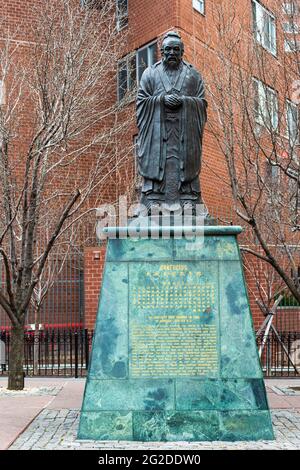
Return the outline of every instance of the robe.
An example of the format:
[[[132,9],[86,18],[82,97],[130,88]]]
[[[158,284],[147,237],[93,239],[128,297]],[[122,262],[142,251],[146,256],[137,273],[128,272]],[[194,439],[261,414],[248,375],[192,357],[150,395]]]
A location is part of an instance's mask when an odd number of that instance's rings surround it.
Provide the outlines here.
[[[207,105],[205,98],[204,84],[200,75],[193,66],[183,61],[181,70],[176,83],[172,85],[164,68],[162,60],[145,70],[141,78],[137,99],[137,125],[139,130],[137,151],[139,172],[145,179],[159,182],[163,181],[165,174],[167,151],[166,112],[163,97],[167,94],[175,93],[183,97],[183,105],[178,109],[179,117],[179,141],[180,179],[181,183],[189,183],[198,178],[201,168],[202,140],[204,127],[207,117],[206,109]]]

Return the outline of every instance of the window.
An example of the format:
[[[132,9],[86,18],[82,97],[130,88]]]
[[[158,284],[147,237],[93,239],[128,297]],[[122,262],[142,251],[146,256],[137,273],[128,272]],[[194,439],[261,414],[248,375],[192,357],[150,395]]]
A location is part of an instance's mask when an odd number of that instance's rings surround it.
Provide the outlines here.
[[[103,0],[80,0],[80,4],[82,8],[100,8],[102,5]]]
[[[253,8],[253,15],[254,29],[255,37],[258,43],[273,54],[276,54],[276,26],[275,17],[265,8],[259,3],[255,0],[252,1]]]
[[[300,32],[299,25],[294,22],[285,22],[287,23],[283,23],[283,29],[285,33],[290,34],[298,34]]]
[[[5,89],[3,80],[0,80],[0,105],[6,104],[5,103]]]
[[[293,16],[297,14],[299,9],[295,2],[284,2],[282,5],[283,13],[289,16]]]
[[[277,92],[273,89],[269,87],[264,83],[254,78],[255,106],[254,104],[255,112],[255,119],[257,123],[265,127],[270,130],[276,130],[278,126],[278,99]]]
[[[270,184],[274,185],[279,183],[280,181],[280,170],[278,166],[276,164],[269,161],[267,161],[266,164],[266,176],[268,184]]]
[[[138,73],[137,78],[138,82],[141,78],[142,74],[146,68],[154,64],[157,60],[157,42],[148,45],[142,48],[138,49],[137,54],[137,71]]]
[[[131,91],[136,85],[139,81],[145,69],[149,66],[153,65],[157,60],[157,42],[153,42],[139,49],[133,54],[131,54],[120,60],[118,66],[118,99],[119,101],[123,99],[127,92]]]
[[[119,31],[128,25],[128,0],[116,0],[116,11],[117,27],[118,31]]]
[[[197,10],[199,12],[204,15],[205,11],[205,0],[193,0],[193,8]]]
[[[285,39],[284,42],[284,48],[285,52],[290,53],[300,51],[300,42],[299,40],[295,40],[295,38],[290,38],[292,39]]]
[[[299,210],[300,208],[300,188],[299,183],[300,179],[299,170],[291,169],[293,168],[288,168],[287,171],[288,177],[289,175],[288,182],[288,188],[290,199],[290,206],[291,210]]]
[[[291,147],[293,147],[299,140],[299,115],[298,106],[294,103],[288,100],[286,102],[286,109],[287,131],[287,136],[289,140]]]
[[[118,66],[118,101],[121,101],[127,93],[131,91],[134,87],[136,83],[136,56],[131,54],[124,58],[119,61]]]

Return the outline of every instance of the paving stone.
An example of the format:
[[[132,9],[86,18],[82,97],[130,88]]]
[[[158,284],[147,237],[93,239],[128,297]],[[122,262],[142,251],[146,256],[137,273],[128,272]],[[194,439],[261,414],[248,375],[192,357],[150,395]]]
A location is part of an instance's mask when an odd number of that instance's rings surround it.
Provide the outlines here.
[[[127,449],[146,450],[181,450],[230,449],[242,450],[267,449],[286,449],[293,450],[300,449],[300,413],[294,410],[272,410],[272,419],[276,437],[276,441],[236,442],[219,442],[221,441],[191,443],[185,442],[161,442],[153,443],[117,441],[81,441],[77,440],[77,433],[79,421],[79,410],[51,410],[51,416],[54,418],[50,421],[45,419],[49,411],[44,409],[24,432],[13,444],[10,448],[12,450],[27,450],[31,449],[36,450],[40,449],[49,450],[57,449],[74,450],[86,450],[90,449],[107,450],[123,450]]]

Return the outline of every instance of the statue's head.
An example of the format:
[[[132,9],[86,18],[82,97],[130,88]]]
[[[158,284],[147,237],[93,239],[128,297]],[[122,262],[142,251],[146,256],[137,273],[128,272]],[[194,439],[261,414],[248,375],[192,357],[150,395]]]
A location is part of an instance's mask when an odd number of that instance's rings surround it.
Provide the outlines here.
[[[184,51],[184,46],[180,36],[177,32],[171,31],[166,34],[163,39],[162,44],[161,51],[164,63],[169,66],[174,67],[178,66],[182,60],[183,55]]]

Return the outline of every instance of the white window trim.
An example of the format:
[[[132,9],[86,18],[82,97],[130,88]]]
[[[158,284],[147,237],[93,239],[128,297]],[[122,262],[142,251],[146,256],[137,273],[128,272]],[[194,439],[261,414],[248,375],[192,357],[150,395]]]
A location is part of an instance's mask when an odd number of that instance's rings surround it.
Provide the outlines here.
[[[275,56],[277,55],[277,36],[276,17],[265,7],[257,0],[252,0],[252,7],[254,7],[256,11],[256,22],[253,14],[253,28],[256,41],[265,49]],[[262,33],[264,26],[261,21],[265,21],[265,16],[269,17],[273,20],[274,30],[273,29],[274,35],[274,40],[272,43],[272,31],[268,31],[269,33],[269,38],[271,39],[270,43],[270,47],[265,43],[264,34]],[[259,18],[257,17],[259,12],[264,14]]]
[[[129,15],[128,10],[128,0],[127,3],[127,10],[125,15],[120,15],[118,5],[118,0],[116,0],[116,23],[117,31],[119,32],[125,28],[128,27],[128,19]],[[122,20],[125,18],[127,18],[127,23],[122,26],[121,27]]]
[[[282,5],[282,10],[285,15],[292,17],[295,15],[297,15],[299,11],[299,7],[296,5],[294,1],[290,1],[292,2],[283,2]]]
[[[123,64],[121,63],[126,63],[127,81],[126,93],[125,94],[129,91],[130,87],[130,72],[129,74],[130,68],[130,60],[132,59],[133,55],[134,54],[129,54],[119,60],[118,62],[117,79],[117,98],[118,102],[120,102],[125,98],[120,98],[120,91],[119,72],[119,65]]]
[[[269,174],[270,182],[274,184],[275,183],[279,183],[280,181],[280,169],[278,165],[274,164],[270,161],[268,161],[269,171],[270,172]]]
[[[3,80],[0,80],[0,106],[5,104],[5,85]]]
[[[120,99],[120,95],[119,90],[120,92],[119,73],[119,65],[124,62],[126,62],[127,76],[127,92],[130,88],[130,81],[131,77],[130,70],[130,63],[131,59],[135,58],[135,66],[136,72],[135,70],[136,75],[135,77],[137,86],[139,84],[139,80],[138,57],[138,53],[143,50],[147,48],[147,61],[149,64],[150,60],[150,47],[154,45],[157,45],[157,38],[149,43],[148,43],[140,48],[137,49],[133,52],[125,56],[118,61],[117,80],[117,98],[119,103],[124,98]]]
[[[283,26],[282,24],[284,33],[289,34],[299,34],[300,32],[300,28],[298,24],[292,21],[287,22],[289,21],[285,22],[284,21]]]
[[[300,50],[300,40],[296,40],[294,37],[291,39],[287,39],[287,37],[284,41],[284,51],[287,53],[292,53],[299,52]]]
[[[138,85],[139,83],[139,77],[138,58],[138,53],[146,49],[147,49],[147,63],[148,63],[151,61],[149,60],[150,56],[150,47],[155,44],[157,45],[157,39],[156,39],[137,49],[136,50],[136,80]]]
[[[298,171],[291,168],[287,168],[287,174],[292,177],[294,178],[298,178]]]
[[[205,0],[192,0],[193,8],[198,12],[204,16],[205,16]]]
[[[293,142],[293,145],[295,145],[299,144],[299,133],[300,115],[298,105],[287,99],[286,102],[286,137],[291,143],[290,132],[289,122],[288,113],[288,107],[294,108],[296,111],[297,116],[296,119],[297,119],[296,124],[296,128],[298,128],[298,133],[296,138]]]
[[[277,131],[279,122],[278,115],[278,93],[272,88],[267,85],[263,82],[253,77],[254,82],[256,83],[258,95],[258,110],[260,111],[260,107],[263,106],[263,112],[260,112],[259,115],[255,117],[256,122],[260,125],[268,129],[268,128],[272,127],[272,131]],[[271,125],[268,124],[268,107],[266,106],[267,102],[267,93],[270,93],[276,98],[275,103],[276,107],[275,112],[271,117],[272,121]],[[275,118],[275,124],[274,121],[274,116]]]

